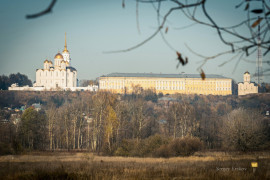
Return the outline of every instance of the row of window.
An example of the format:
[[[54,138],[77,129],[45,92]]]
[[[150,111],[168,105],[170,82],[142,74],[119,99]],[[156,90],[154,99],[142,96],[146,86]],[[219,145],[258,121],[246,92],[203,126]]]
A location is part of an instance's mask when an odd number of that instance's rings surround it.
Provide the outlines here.
[[[65,76],[65,72],[60,73],[61,72],[55,71],[53,72],[44,72],[44,74],[46,77],[49,76],[53,76],[54,73],[56,76],[57,78],[59,73],[61,76],[62,73],[62,76]],[[72,74],[67,73],[67,76],[69,76],[73,74],[74,78],[75,77],[75,73],[70,73]],[[42,77],[42,72],[40,72],[40,77]]]
[[[153,80],[146,80],[142,81],[136,80],[109,80],[105,81],[100,81],[100,83],[105,83],[122,84],[126,83],[127,84],[160,84],[186,84],[184,83],[191,85],[197,84],[200,85],[215,85],[217,84],[221,86],[230,86],[231,84],[231,82],[225,81],[185,81],[171,81]]]
[[[39,83],[43,83],[41,82],[48,84],[48,83],[52,84],[53,82],[53,80],[39,80]],[[62,79],[62,83],[64,83],[64,81],[66,80]],[[69,80],[67,80],[67,83],[69,83]]]

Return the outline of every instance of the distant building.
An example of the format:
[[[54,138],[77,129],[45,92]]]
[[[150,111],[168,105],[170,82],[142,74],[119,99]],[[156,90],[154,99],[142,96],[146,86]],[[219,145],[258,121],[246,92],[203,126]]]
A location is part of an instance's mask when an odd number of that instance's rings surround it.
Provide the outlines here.
[[[238,95],[242,95],[251,94],[258,93],[258,86],[255,86],[255,83],[251,83],[250,80],[250,73],[247,71],[246,71],[243,76],[244,80],[244,82],[238,83]]]
[[[228,78],[218,75],[207,75],[206,79],[204,80],[201,79],[200,75],[194,74],[163,74],[141,73],[112,73],[105,76],[99,77],[99,90],[104,90],[122,94],[126,93],[128,94],[133,92],[139,89],[151,89],[158,93],[169,94],[173,94],[177,93],[186,94],[221,95],[232,95],[232,79]]]
[[[65,36],[65,44],[64,49],[62,53],[59,52],[55,55],[54,60],[54,65],[52,61],[46,59],[44,62],[44,68],[42,69],[37,69],[36,72],[36,82],[33,87],[44,87],[49,90],[49,89],[62,88],[66,88],[77,87],[77,70],[73,67],[71,65],[71,61],[69,52],[67,49],[66,34]]]
[[[98,91],[98,86],[96,85],[90,85],[86,87],[77,87],[78,83],[77,76],[77,70],[73,67],[71,65],[71,61],[70,54],[67,48],[66,33],[65,36],[65,44],[64,49],[61,54],[59,51],[55,56],[54,59],[54,65],[52,61],[46,59],[43,64],[43,69],[37,69],[36,72],[36,82],[34,83],[34,87],[25,86],[21,87],[19,87],[17,83],[12,84],[8,89],[14,91]]]
[[[32,107],[37,111],[41,110],[41,104],[39,103],[35,103],[31,105],[33,106]]]

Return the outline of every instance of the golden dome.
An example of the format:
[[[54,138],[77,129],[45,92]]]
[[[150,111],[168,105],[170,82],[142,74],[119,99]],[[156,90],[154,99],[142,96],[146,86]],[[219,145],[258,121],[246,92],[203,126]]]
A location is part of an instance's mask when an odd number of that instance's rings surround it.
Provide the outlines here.
[[[63,58],[62,54],[58,53],[55,55],[55,59],[63,59]]]
[[[69,53],[69,52],[66,48],[61,52],[64,53]]]
[[[45,63],[49,63],[49,61],[47,59],[43,62]]]
[[[52,64],[52,61],[50,59],[49,64]]]
[[[61,63],[65,63],[64,59],[63,61],[62,59]]]

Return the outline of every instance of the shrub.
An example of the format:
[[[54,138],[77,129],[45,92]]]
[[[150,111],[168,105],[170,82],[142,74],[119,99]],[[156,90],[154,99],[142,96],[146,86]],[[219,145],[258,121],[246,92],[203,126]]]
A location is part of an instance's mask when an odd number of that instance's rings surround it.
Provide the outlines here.
[[[13,151],[10,145],[11,144],[3,143],[1,141],[0,146],[0,155],[14,154],[13,153]]]
[[[174,140],[169,144],[169,148],[172,150],[173,156],[188,156],[193,154],[197,151],[202,147],[202,143],[201,142],[198,138],[190,137],[185,137],[183,138],[178,138]]]
[[[185,137],[183,138],[179,138],[175,139],[168,144],[169,145],[164,145],[159,148],[154,152],[154,156],[159,157],[164,157],[181,156],[189,156],[193,154],[197,151],[201,149],[203,144],[202,143],[199,139],[200,138],[190,137]]]
[[[131,153],[132,151],[135,147],[135,141],[133,140],[123,140],[121,144],[114,153],[114,155],[119,156],[131,156]]]
[[[168,149],[168,145],[163,145],[161,146],[153,152],[153,156],[156,157],[161,157],[168,158],[173,155],[170,154],[172,154],[169,148]]]
[[[165,138],[159,135],[154,135],[142,141],[141,142],[139,145],[139,149],[141,153],[140,156],[152,156],[155,151],[163,145],[168,143],[168,140]]]
[[[153,156],[155,151],[163,145],[168,143],[168,139],[163,137],[159,135],[154,135],[147,138],[148,139],[140,140],[139,143],[136,139],[130,140],[123,140],[120,146],[121,147],[118,147],[114,154],[114,155],[119,156],[136,156],[140,157]]]

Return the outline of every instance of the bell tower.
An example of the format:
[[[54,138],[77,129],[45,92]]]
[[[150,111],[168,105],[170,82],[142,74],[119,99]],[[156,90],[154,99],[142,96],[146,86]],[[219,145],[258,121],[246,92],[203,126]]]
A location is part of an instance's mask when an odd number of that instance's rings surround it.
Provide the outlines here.
[[[66,33],[65,34],[65,44],[64,49],[62,53],[64,60],[65,62],[66,60],[66,63],[69,67],[71,65],[71,61],[69,51],[67,50],[67,46]]]

